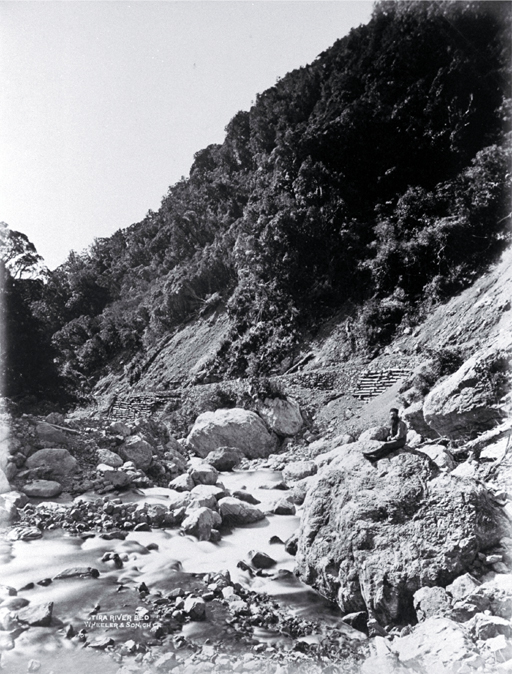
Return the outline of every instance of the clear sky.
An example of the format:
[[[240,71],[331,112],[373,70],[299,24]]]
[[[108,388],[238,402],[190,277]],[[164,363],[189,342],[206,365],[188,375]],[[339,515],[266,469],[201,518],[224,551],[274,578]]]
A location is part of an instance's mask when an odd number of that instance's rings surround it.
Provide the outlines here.
[[[238,110],[248,110],[257,95],[290,70],[307,64],[355,26],[369,22],[373,3],[360,0],[226,1],[219,0],[185,1],[0,1],[0,11],[0,219],[28,236],[51,269],[64,261],[71,249],[81,251],[95,240],[142,219],[149,209],[157,210],[169,186],[188,174],[195,152],[212,143],[222,142],[226,125]]]

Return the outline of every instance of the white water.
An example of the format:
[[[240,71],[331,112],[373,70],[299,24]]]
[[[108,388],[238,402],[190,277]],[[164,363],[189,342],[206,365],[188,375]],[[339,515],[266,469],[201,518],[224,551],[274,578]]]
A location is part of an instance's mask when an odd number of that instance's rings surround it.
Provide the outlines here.
[[[267,577],[253,577],[236,567],[238,562],[245,559],[250,549],[265,552],[278,562],[271,572],[281,569],[294,570],[294,558],[285,552],[283,544],[269,544],[270,537],[277,536],[284,542],[299,526],[299,516],[282,516],[272,515],[255,524],[234,529],[217,543],[199,542],[194,537],[180,535],[177,530],[154,529],[150,532],[130,532],[125,541],[107,541],[97,537],[85,540],[59,531],[46,531],[42,539],[0,543],[1,583],[19,589],[29,583],[55,577],[59,572],[72,567],[96,567],[100,572],[100,578],[56,580],[46,587],[35,585],[34,589],[18,592],[19,596],[29,599],[32,605],[54,601],[53,623],[72,624],[78,629],[83,627],[94,607],[98,605],[104,610],[112,609],[113,592],[120,583],[134,589],[144,581],[151,591],[170,589],[176,586],[176,570],[192,575],[229,569],[233,581],[259,592],[265,592],[292,609],[295,614],[306,617],[339,622],[339,613],[334,607],[293,577],[277,580]],[[66,671],[66,654],[75,659],[71,672],[81,671],[85,653],[94,660],[101,657],[88,649],[78,656],[76,646],[57,634],[55,628],[31,628],[16,640],[16,649],[4,653],[3,662],[14,672],[26,672],[27,659],[31,657],[50,663],[55,674]],[[273,489],[260,489],[258,485],[280,482],[281,474],[260,469],[252,472],[223,473],[221,479],[230,492],[244,488],[260,500],[262,508],[283,497],[286,492]],[[130,556],[122,569],[111,568],[100,560],[107,550]],[[141,500],[151,503],[166,503],[166,488],[146,489]],[[187,636],[201,636],[203,627],[192,624],[185,629]],[[103,656],[101,668],[104,674],[109,674],[111,661]],[[156,542],[158,550],[147,552],[146,545]],[[262,640],[269,638],[263,629],[259,635]],[[131,636],[118,634],[117,642]]]

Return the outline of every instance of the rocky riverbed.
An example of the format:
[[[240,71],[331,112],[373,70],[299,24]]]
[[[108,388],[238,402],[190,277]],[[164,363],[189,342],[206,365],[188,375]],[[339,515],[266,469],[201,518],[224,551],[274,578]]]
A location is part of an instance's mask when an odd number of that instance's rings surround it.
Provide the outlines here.
[[[125,423],[52,414],[44,418],[26,415],[8,419],[3,437],[5,476],[0,501],[2,520],[2,601],[0,605],[0,648],[3,666],[11,672],[83,672],[96,667],[115,674],[173,672],[188,674],[199,672],[349,672],[369,674],[376,672],[447,673],[512,671],[511,423],[506,413],[510,400],[509,388],[487,377],[493,363],[503,363],[508,343],[473,358],[423,396],[418,395],[417,372],[402,387],[403,413],[410,427],[406,446],[375,462],[364,458],[365,450],[379,444],[388,431],[381,426],[370,427],[356,438],[346,432],[319,433],[303,420],[298,403],[285,397],[260,402],[256,410],[226,409],[199,415],[186,437],[176,439],[165,419]]]

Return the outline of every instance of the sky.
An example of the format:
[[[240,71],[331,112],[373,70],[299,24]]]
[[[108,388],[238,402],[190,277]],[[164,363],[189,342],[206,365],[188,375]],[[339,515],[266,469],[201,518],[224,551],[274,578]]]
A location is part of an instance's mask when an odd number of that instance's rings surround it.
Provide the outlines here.
[[[369,22],[373,3],[360,0],[264,0],[100,1],[59,0],[1,1],[0,13],[0,220],[28,236],[51,269],[62,263],[72,249],[81,253],[98,237],[104,237],[143,219],[149,210],[156,211],[170,186],[188,174],[196,152],[212,143],[222,143],[227,123],[240,110],[249,110],[256,97],[291,70],[308,64],[353,27]]]

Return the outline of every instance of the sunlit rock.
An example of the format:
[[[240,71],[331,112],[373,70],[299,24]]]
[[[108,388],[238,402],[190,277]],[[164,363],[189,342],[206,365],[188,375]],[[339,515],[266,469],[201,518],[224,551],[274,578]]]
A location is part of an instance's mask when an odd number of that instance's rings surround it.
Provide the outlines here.
[[[255,413],[244,409],[234,408],[232,409],[220,409],[213,412],[206,412],[198,416],[190,433],[187,438],[189,446],[201,457],[206,457],[208,453],[222,447],[228,446],[240,449],[246,457],[251,458],[267,457],[276,450],[278,442],[274,434],[270,433],[262,419]]]

